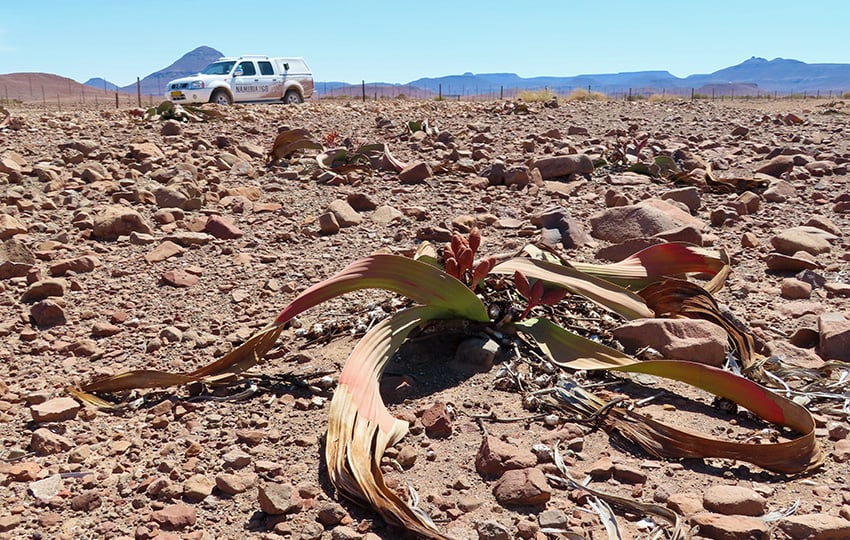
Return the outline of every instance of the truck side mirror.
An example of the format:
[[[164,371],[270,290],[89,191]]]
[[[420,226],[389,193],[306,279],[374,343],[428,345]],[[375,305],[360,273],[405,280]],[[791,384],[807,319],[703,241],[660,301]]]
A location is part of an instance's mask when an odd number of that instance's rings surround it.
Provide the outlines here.
[[[289,70],[290,66],[289,67],[289,63],[285,63],[283,64],[284,70]]]
[[[242,68],[240,67],[236,69],[233,74],[234,77],[242,76],[244,73]]]

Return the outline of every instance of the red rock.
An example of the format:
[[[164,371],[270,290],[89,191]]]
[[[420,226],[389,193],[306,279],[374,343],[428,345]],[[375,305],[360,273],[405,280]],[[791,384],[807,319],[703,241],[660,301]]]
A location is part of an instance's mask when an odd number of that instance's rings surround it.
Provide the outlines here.
[[[635,351],[645,346],[649,346],[659,351],[667,358],[694,361],[720,367],[725,359],[728,345],[728,336],[724,329],[708,321],[696,319],[640,319],[623,324],[613,330],[615,336],[628,351]]]
[[[190,502],[200,502],[212,493],[215,486],[215,481],[202,474],[195,474],[185,480],[182,487],[183,491],[183,495],[186,500]]]
[[[174,256],[183,254],[186,250],[186,249],[173,242],[166,240],[144,256],[145,260],[149,263],[160,262]]]
[[[449,437],[452,432],[452,421],[451,416],[445,403],[438,402],[430,408],[425,410],[421,418],[421,422],[429,438],[442,438]]]
[[[845,463],[850,461],[850,440],[846,439],[842,439],[835,442],[832,450],[830,454],[836,463]]]
[[[411,163],[398,173],[399,181],[403,184],[414,184],[423,182],[434,174],[428,162],[420,161]]]
[[[483,439],[475,460],[476,470],[483,475],[499,476],[507,470],[528,468],[536,465],[537,460],[534,454],[529,450],[520,448],[502,441],[492,436],[488,436]]]
[[[26,233],[28,229],[23,223],[16,218],[8,214],[4,213],[0,215],[0,240],[5,240],[11,238],[16,235]]]
[[[58,422],[74,419],[81,408],[81,406],[77,401],[69,397],[58,397],[32,406],[30,410],[34,422]]]
[[[258,479],[258,475],[250,472],[238,472],[236,473],[221,473],[216,476],[215,480],[216,486],[219,490],[228,495],[235,495],[244,492],[257,485]]]
[[[669,199],[684,204],[692,213],[698,211],[701,205],[700,192],[696,187],[690,186],[688,187],[680,188],[667,191],[661,194],[661,199],[664,200]]]
[[[669,497],[666,503],[667,507],[678,513],[688,516],[689,515],[704,511],[704,508],[702,504],[702,497],[700,494],[688,492],[681,492],[673,494]]]
[[[44,299],[33,305],[30,309],[30,316],[38,327],[49,327],[65,325],[66,321],[65,312],[61,305],[54,301],[49,299]]]
[[[70,272],[78,274],[91,272],[101,264],[100,258],[92,255],[86,255],[77,258],[60,260],[50,265],[49,270],[50,274],[56,276],[63,276]]]
[[[536,468],[516,469],[506,471],[493,487],[493,493],[496,499],[500,504],[508,506],[532,506],[544,504],[551,498],[551,490],[542,471]]]
[[[700,513],[691,517],[691,522],[699,528],[699,533],[701,537],[719,540],[766,540],[770,539],[768,524],[762,520],[754,517],[734,515],[725,515],[710,513]]]
[[[795,278],[786,278],[781,282],[780,289],[782,297],[790,299],[807,299],[811,297],[812,291],[812,285],[810,284]]]
[[[799,251],[803,251],[815,256],[820,254],[829,252],[831,250],[830,239],[833,236],[825,232],[821,234],[814,233],[819,229],[804,227],[794,227],[796,228],[787,229],[771,238],[770,241],[775,250],[786,255],[793,255]]]
[[[94,323],[92,327],[91,334],[94,337],[106,337],[114,335],[119,333],[123,330],[120,326],[102,321],[99,321]]]
[[[850,361],[850,322],[840,313],[831,312],[822,314],[818,320],[820,339],[819,353],[821,357],[827,360],[831,359],[836,360]]]
[[[15,277],[24,277],[33,268],[36,261],[34,254],[24,243],[17,239],[10,239],[0,243],[0,280]]]
[[[191,274],[183,270],[168,270],[162,273],[161,276],[162,281],[169,285],[180,288],[181,287],[190,287],[198,283],[200,279],[197,275]]]
[[[728,515],[733,514],[751,516],[760,516],[764,514],[766,509],[766,498],[751,489],[739,486],[723,485],[709,487],[703,494],[703,506],[710,512]]]
[[[103,501],[98,491],[93,489],[85,491],[82,493],[71,498],[70,502],[70,506],[74,511],[90,512],[101,506]]]
[[[152,234],[153,230],[145,221],[137,211],[129,207],[118,205],[103,208],[94,218],[93,223],[92,236],[95,238],[109,240],[128,235],[132,232],[136,232],[146,234]]]
[[[216,215],[210,215],[207,220],[203,230],[215,237],[221,239],[234,239],[241,238],[244,234],[240,229],[236,227],[232,220],[224,216]]]
[[[8,532],[13,530],[19,526],[22,521],[22,517],[19,515],[9,515],[0,517],[0,532]]]
[[[363,220],[362,216],[355,211],[345,200],[338,199],[331,202],[328,207],[328,211],[332,213],[340,228],[345,228],[359,225]]]
[[[169,530],[181,530],[195,525],[197,518],[196,510],[193,506],[179,503],[166,506],[165,508],[156,511],[151,514],[151,519],[158,524],[164,529]]]
[[[337,234],[340,230],[340,226],[336,218],[332,212],[325,212],[319,216],[318,220],[319,228],[322,234]]]
[[[777,523],[778,528],[791,538],[811,540],[834,540],[850,538],[850,520],[826,514],[795,515],[780,519]]]
[[[26,461],[22,462],[11,464],[5,472],[11,480],[21,482],[30,482],[36,480],[41,469],[40,465],[38,463],[30,461]]]
[[[63,297],[68,287],[68,282],[64,279],[43,279],[30,284],[21,297],[21,302],[28,303],[35,302],[50,297]]]

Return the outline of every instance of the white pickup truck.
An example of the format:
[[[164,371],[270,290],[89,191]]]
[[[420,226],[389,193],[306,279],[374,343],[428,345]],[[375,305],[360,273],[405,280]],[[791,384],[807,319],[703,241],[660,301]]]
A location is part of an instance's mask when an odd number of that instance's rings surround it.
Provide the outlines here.
[[[314,85],[312,74],[303,58],[295,57],[274,57],[251,55],[236,57],[223,57],[208,66],[199,74],[170,81],[166,87],[165,97],[175,103],[187,104],[208,102],[227,105],[237,102],[281,101],[288,104],[298,104],[311,97]]]

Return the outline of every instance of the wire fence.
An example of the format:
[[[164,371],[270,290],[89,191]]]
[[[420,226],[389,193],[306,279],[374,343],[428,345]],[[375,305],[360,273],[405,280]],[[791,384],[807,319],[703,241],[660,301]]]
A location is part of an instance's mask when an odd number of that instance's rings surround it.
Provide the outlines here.
[[[354,100],[367,101],[400,100],[487,101],[523,99],[538,101],[554,97],[569,99],[587,97],[598,99],[651,100],[663,99],[748,100],[827,99],[850,99],[850,90],[822,90],[795,92],[763,91],[739,85],[715,85],[698,88],[637,88],[580,86],[566,86],[523,88],[496,86],[437,85],[430,88],[408,85],[366,84],[342,86],[337,83],[317,82],[312,100]],[[6,106],[40,107],[46,110],[113,109],[156,106],[165,99],[163,94],[143,93],[139,85],[135,93],[122,92],[69,82],[67,88],[55,85],[48,86],[37,84],[30,79],[0,86],[0,103]]]

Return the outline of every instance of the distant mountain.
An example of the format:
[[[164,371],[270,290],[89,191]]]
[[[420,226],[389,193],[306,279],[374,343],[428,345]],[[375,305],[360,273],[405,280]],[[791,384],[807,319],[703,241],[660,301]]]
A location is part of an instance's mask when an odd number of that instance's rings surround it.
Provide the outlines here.
[[[470,95],[490,93],[501,88],[508,89],[537,90],[545,88],[564,93],[576,89],[589,89],[609,94],[632,92],[641,93],[669,91],[673,93],[687,94],[692,91],[720,95],[753,95],[770,92],[793,93],[841,93],[850,91],[850,64],[809,64],[799,61],[779,58],[771,60],[753,57],[740,64],[722,69],[710,74],[691,75],[685,78],[679,78],[666,71],[646,71],[603,74],[587,74],[564,77],[543,77],[523,78],[511,73],[503,73],[450,75],[436,78],[423,78],[412,81],[408,85],[426,89],[435,93],[441,89],[444,95]]]
[[[708,84],[723,84],[746,83],[756,85],[763,91],[788,93],[817,92],[850,92],[850,64],[809,64],[797,60],[777,58],[769,61],[763,58],[753,57],[738,65],[722,69],[708,75],[692,75],[684,79],[686,86],[700,86]]]
[[[118,89],[118,86],[100,77],[96,77],[88,80],[82,84],[101,90],[114,91]]]
[[[207,46],[201,46],[187,53],[171,65],[148,75],[140,80],[141,95],[149,95],[162,96],[165,91],[165,85],[171,80],[196,74],[203,70],[206,66],[224,56],[220,51]],[[134,83],[120,88],[119,91],[131,93],[136,93],[136,84]]]

